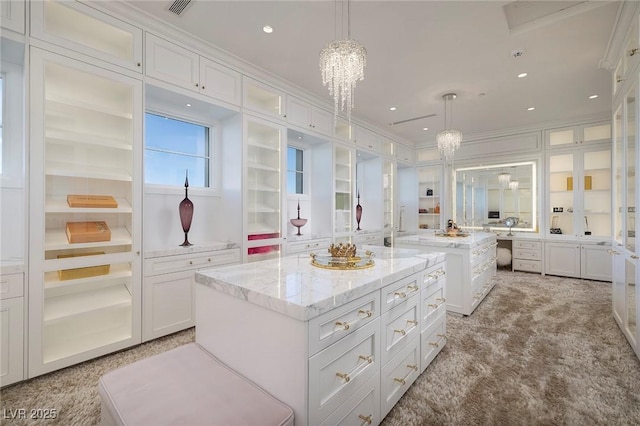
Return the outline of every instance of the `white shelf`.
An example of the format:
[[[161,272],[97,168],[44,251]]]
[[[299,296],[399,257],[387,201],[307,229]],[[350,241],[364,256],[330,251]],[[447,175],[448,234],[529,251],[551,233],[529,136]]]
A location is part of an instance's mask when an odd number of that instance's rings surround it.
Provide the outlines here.
[[[128,141],[88,134],[56,129],[47,129],[45,137],[46,137],[48,143],[65,144],[73,145],[77,143],[104,147],[129,151],[132,151],[132,143]]]
[[[89,284],[98,280],[102,282],[110,280],[116,280],[124,278],[130,278],[132,274],[131,266],[127,264],[115,264],[110,266],[110,270],[109,274],[95,276],[77,279],[63,280],[58,279],[58,271],[45,272],[45,287],[46,289],[87,284]]]
[[[62,116],[66,117],[70,115],[74,116],[78,114],[78,110],[83,111],[88,111],[131,120],[134,115],[130,112],[125,112],[118,108],[111,108],[105,105],[99,104],[94,104],[89,102],[85,102],[72,98],[68,98],[64,99],[58,96],[57,99],[46,99],[45,111],[47,115]]]
[[[248,166],[249,169],[262,170],[262,171],[279,172],[280,170],[279,168],[275,167],[273,167],[261,164],[253,163],[249,163]]]
[[[252,185],[250,184],[248,189],[249,191],[260,192],[266,192],[279,193],[280,189],[276,187],[274,187],[263,185]]]
[[[251,206],[248,206],[248,212],[249,214],[256,213],[279,213],[280,210],[266,205],[255,205]]]
[[[262,223],[255,223],[251,224],[248,224],[248,235],[265,234],[271,234],[278,233],[281,231],[280,230],[266,224]]]
[[[267,150],[269,151],[278,152],[280,151],[279,146],[273,146],[261,143],[252,142],[250,141],[248,145],[250,147]]]
[[[67,214],[80,213],[86,214],[87,213],[97,213],[101,214],[110,213],[132,213],[132,207],[126,199],[122,198],[116,198],[119,207],[114,208],[95,208],[69,207],[66,197],[47,197],[45,201],[45,213],[63,213]]]
[[[65,229],[54,229],[46,230],[45,235],[45,250],[49,251],[54,250],[63,250],[87,248],[93,248],[113,246],[132,245],[132,239],[130,234],[126,228],[121,227],[110,228],[111,234],[111,240],[102,242],[78,243],[69,243],[67,238]]]
[[[121,308],[131,307],[131,302],[132,296],[125,285],[115,285],[117,286],[107,287],[89,291],[53,297],[45,300],[44,307],[43,320],[46,326],[58,321],[70,320],[85,315],[92,315],[101,310],[123,309]]]
[[[47,162],[45,173],[47,175],[85,178],[102,179],[108,180],[125,181],[129,182],[132,181],[132,175],[127,171],[120,168],[113,168],[91,165],[82,165],[70,163],[54,162]]]

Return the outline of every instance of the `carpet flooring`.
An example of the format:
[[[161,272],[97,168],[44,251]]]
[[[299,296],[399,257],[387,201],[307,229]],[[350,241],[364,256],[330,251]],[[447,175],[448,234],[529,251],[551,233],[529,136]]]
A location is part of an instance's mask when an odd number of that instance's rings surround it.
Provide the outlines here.
[[[640,425],[640,363],[613,319],[611,311],[611,284],[523,273],[498,271],[496,286],[470,317],[448,314],[447,319],[447,344],[429,367],[417,380],[382,422],[382,426],[436,425]],[[194,340],[194,328],[142,345],[8,387],[0,391],[0,424],[92,425],[99,423],[100,403],[96,385],[100,376],[113,369]],[[8,410],[57,409],[57,419],[35,421],[6,419]]]

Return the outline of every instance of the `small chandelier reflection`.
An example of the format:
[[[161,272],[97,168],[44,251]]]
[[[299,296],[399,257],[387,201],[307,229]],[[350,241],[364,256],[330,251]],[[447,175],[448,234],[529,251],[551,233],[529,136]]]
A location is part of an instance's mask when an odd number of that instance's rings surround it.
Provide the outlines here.
[[[364,69],[366,65],[366,49],[358,42],[351,39],[350,28],[350,2],[347,0],[347,39],[339,40],[334,40],[328,43],[321,49],[319,64],[321,72],[323,85],[328,87],[330,95],[334,97],[334,119],[336,119],[340,108],[343,112],[346,105],[348,122],[351,122],[351,113],[354,103],[354,94],[357,80],[364,80]]]
[[[507,188],[508,187],[511,180],[511,176],[510,174],[506,172],[503,172],[498,175],[498,180],[500,184],[503,188]]]
[[[438,148],[445,160],[449,161],[453,159],[455,151],[460,147],[463,135],[460,130],[452,129],[448,126],[451,124],[447,122],[447,101],[451,101],[458,96],[454,93],[449,93],[442,96],[445,102],[444,115],[444,125],[445,129],[439,132],[436,137]]]
[[[513,180],[508,183],[509,188],[514,192],[518,191],[519,183],[517,180]]]

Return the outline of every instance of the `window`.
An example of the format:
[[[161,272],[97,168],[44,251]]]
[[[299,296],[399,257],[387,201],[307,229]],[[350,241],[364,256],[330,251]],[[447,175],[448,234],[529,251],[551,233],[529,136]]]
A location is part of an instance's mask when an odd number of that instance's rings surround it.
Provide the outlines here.
[[[287,149],[287,192],[290,194],[304,194],[304,181],[303,150],[298,148],[289,146]]]
[[[145,113],[145,184],[172,186],[184,186],[187,170],[190,188],[207,188],[211,186],[210,178],[211,156],[210,128],[206,126],[151,113]]]

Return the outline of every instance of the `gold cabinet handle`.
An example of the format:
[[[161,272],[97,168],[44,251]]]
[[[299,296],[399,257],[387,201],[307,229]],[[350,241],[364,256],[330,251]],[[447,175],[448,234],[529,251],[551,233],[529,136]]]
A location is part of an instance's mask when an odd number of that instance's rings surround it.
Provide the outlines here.
[[[633,259],[637,259],[640,258],[636,255],[631,255],[631,258]]]
[[[360,424],[363,425],[368,424],[368,425],[372,424],[373,420],[373,416],[371,415],[366,416],[362,414],[358,415],[359,419],[363,420],[363,423]]]
[[[360,310],[359,309],[358,314],[363,315],[368,318],[368,317],[372,317],[372,316],[374,313],[374,311],[368,310]]]
[[[406,335],[406,331],[403,329],[394,329],[394,333],[399,333],[403,336]]]
[[[446,302],[446,298],[436,298],[436,301]]]
[[[413,285],[408,285],[407,288],[409,291],[413,291],[414,292],[420,289],[418,288],[420,287]]]
[[[365,355],[359,355],[359,359],[367,361],[367,363],[371,364],[373,361],[373,357]]]
[[[347,322],[341,322],[339,321],[334,324],[339,327],[341,327],[344,331],[349,330],[350,326],[351,325]]]
[[[639,53],[639,48],[634,48],[629,51],[629,55],[630,57],[635,55],[635,54]]]
[[[411,370],[402,378],[394,378],[394,381],[396,381],[404,385],[406,384],[406,380],[408,377],[412,372],[413,371],[417,371],[418,369],[417,365],[407,365],[407,369],[408,368]]]
[[[440,306],[437,304],[427,304],[428,307],[432,307],[432,308],[436,309]]]
[[[418,322],[417,320],[406,320],[407,324],[411,324],[415,326],[417,326]]]
[[[406,298],[406,293],[402,292],[395,292],[394,295],[394,297]]]
[[[350,378],[348,374],[346,373],[342,373],[338,372],[337,371],[336,376],[341,378],[342,379],[346,382],[348,383],[350,380]]]
[[[436,347],[440,346],[439,345],[438,342],[429,342],[429,345]]]

